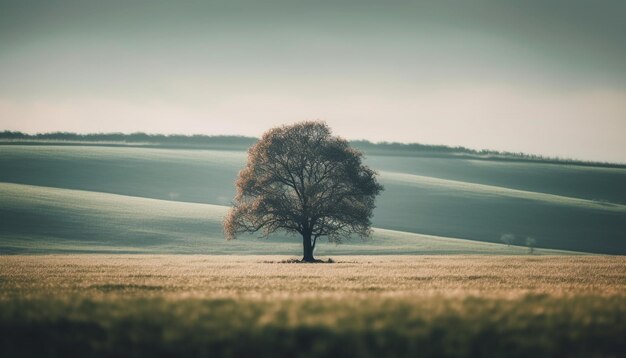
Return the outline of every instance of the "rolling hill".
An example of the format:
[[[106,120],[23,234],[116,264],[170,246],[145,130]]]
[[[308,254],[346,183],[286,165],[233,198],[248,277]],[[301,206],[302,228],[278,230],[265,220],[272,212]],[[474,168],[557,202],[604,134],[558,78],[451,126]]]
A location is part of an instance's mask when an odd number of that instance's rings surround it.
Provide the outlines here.
[[[0,252],[103,252],[200,253],[299,253],[300,241],[278,235],[268,243],[253,237],[227,242],[222,235],[220,221],[234,194],[234,179],[245,163],[246,153],[240,150],[175,149],[115,146],[0,145]],[[499,237],[507,232],[516,235],[521,245],[527,236],[534,237],[541,248],[619,254],[626,254],[626,168],[564,164],[485,160],[466,158],[392,155],[367,155],[366,162],[380,172],[380,179],[386,190],[378,199],[373,222],[376,228],[374,237],[369,241],[350,240],[348,244],[338,246],[321,243],[317,255],[373,253],[526,253],[526,248],[502,245]]]
[[[4,199],[0,209],[0,250],[4,253],[66,253],[71,252],[104,253],[252,254],[297,254],[300,250],[300,238],[278,235],[266,240],[249,235],[227,242],[222,235],[221,221],[228,208],[224,206],[134,197],[114,194],[16,184],[0,183],[0,195]],[[376,228],[373,237],[367,240],[354,239],[342,245],[322,244],[318,247],[318,254],[432,254],[483,253],[522,254],[527,252],[527,248],[408,233]],[[555,253],[551,250],[539,250],[540,253]]]

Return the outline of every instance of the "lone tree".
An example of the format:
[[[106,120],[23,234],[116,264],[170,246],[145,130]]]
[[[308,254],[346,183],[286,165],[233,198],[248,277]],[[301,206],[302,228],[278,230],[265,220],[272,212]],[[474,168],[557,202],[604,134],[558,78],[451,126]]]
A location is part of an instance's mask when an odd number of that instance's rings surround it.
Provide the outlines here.
[[[336,243],[353,234],[367,238],[371,233],[371,220],[375,198],[384,188],[376,181],[376,173],[362,163],[362,153],[350,147],[346,140],[331,135],[330,128],[323,122],[308,121],[291,125],[274,128],[266,132],[258,142],[250,148],[246,167],[240,173],[236,183],[237,191],[233,207],[224,220],[225,233],[228,239],[234,239],[238,233],[261,231],[264,238],[277,231],[301,234],[303,242],[303,262],[315,262],[313,251],[319,237],[326,236],[330,242]]]

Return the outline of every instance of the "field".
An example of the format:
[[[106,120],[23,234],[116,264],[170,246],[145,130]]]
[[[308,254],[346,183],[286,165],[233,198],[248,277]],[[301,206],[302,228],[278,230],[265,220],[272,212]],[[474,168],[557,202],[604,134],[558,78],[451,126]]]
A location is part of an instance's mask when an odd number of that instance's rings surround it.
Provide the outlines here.
[[[234,195],[234,179],[245,163],[246,153],[240,150],[215,150],[93,146],[27,145],[0,145],[0,253],[137,253],[152,254],[175,253],[208,254],[297,254],[301,245],[298,239],[277,235],[265,242],[250,235],[234,242],[226,242],[222,233],[221,220]],[[568,253],[572,251],[617,254],[626,254],[626,169],[617,167],[598,167],[551,163],[518,162],[461,158],[391,155],[366,155],[366,162],[378,171],[385,190],[377,200],[373,221],[376,235],[369,241],[351,240],[340,246],[320,243],[317,255],[386,254],[526,254],[525,239],[530,236],[536,240],[539,254]],[[517,238],[514,246],[503,245],[499,238],[504,234],[514,234]]]
[[[272,356],[442,356],[546,357],[559,356],[625,356],[626,347],[626,258],[610,256],[336,256],[333,264],[307,264],[285,263],[285,256],[123,255],[0,256],[0,356],[171,356],[175,355]]]
[[[250,234],[226,242],[221,223],[234,194],[234,180],[247,159],[245,151],[65,145],[0,145],[0,356],[82,357],[87,356],[300,356],[304,357],[351,356],[479,356],[483,357],[626,356],[626,258],[619,256],[588,255],[592,253],[626,254],[626,172],[625,168],[446,157],[387,155],[367,155],[366,162],[378,171],[385,190],[376,202],[373,236],[367,240],[348,238],[342,245],[320,243],[315,256],[333,263],[317,264],[292,263],[301,254],[301,238],[277,234],[264,241]],[[518,240],[509,246],[499,240],[502,234],[514,234]],[[535,237],[538,247],[526,247],[525,237]]]
[[[93,192],[15,184],[0,183],[0,196],[4,199],[0,206],[0,232],[4,233],[0,238],[0,252],[11,253],[89,253],[104,252],[127,253],[284,254],[301,252],[301,239],[277,234],[269,240],[262,240],[250,235],[231,241],[226,241],[222,232],[221,220],[226,211],[224,206],[142,198]],[[376,228],[372,238],[367,240],[352,240],[343,245],[323,244],[317,252],[323,254],[487,254],[528,254],[528,248],[522,247],[402,232]],[[573,254],[568,252],[544,249],[536,249],[534,254]]]

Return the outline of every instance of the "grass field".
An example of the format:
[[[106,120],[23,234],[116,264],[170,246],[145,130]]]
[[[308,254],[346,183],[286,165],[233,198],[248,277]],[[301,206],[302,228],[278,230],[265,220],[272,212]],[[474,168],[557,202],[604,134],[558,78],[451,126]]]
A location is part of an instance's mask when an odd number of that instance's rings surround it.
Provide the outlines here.
[[[92,253],[96,252],[121,253],[249,254],[291,254],[301,252],[301,239],[278,234],[267,240],[262,240],[250,235],[228,242],[223,235],[221,220],[227,209],[225,206],[143,198],[94,192],[16,184],[0,183],[0,196],[4,199],[0,205],[0,253]],[[317,250],[318,254],[507,254],[528,254],[528,247],[490,243],[402,232],[376,228],[371,240],[352,239],[341,245],[322,243]],[[574,254],[569,252],[545,249],[536,249],[534,254]]]
[[[333,258],[334,263],[316,264],[290,263],[302,253],[301,238],[277,234],[264,241],[250,235],[226,242],[220,225],[234,194],[234,179],[247,158],[243,151],[115,147],[0,145],[0,356],[75,357],[203,356],[392,357],[485,357],[626,356],[626,257],[582,255],[575,251],[626,254],[626,169],[526,162],[486,161],[447,157],[371,156],[366,162],[378,171],[386,190],[377,200],[370,240],[347,239],[341,246],[322,242],[314,253],[321,259]],[[505,232],[518,236],[517,244],[508,246],[499,241]],[[522,242],[528,235],[536,238],[538,247],[531,252]]]
[[[271,239],[281,244],[268,246],[252,237],[242,238],[241,242],[225,243],[220,221],[234,195],[234,181],[238,171],[245,165],[246,153],[242,151],[90,146],[0,145],[0,253],[67,253],[71,252],[186,253],[217,254],[223,253],[288,254],[300,251],[299,242],[279,235]],[[377,198],[373,221],[377,235],[370,242],[355,241],[343,246],[320,244],[318,254],[375,254],[496,253],[515,254],[527,252],[523,247],[506,248],[500,241],[501,235],[510,233],[518,237],[517,245],[523,246],[527,236],[534,237],[539,248],[615,254],[626,254],[626,168],[590,167],[562,164],[485,161],[462,158],[436,158],[386,155],[366,157],[366,162],[379,172],[385,191]]]
[[[497,357],[626,356],[626,257],[601,256],[336,256],[334,264],[306,264],[284,263],[286,256],[120,255],[88,255],[0,256],[0,356],[9,357],[27,354],[39,356],[171,356],[175,355],[270,356],[290,355],[307,357],[326,356],[492,356]]]

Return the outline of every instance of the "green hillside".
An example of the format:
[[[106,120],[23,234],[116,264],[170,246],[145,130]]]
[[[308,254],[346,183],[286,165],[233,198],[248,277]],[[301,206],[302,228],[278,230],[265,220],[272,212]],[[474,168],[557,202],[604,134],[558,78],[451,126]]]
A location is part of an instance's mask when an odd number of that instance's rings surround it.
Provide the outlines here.
[[[0,207],[0,251],[5,252],[112,251],[135,252],[201,252],[298,253],[300,248],[297,240],[275,237],[276,243],[268,244],[253,237],[243,238],[235,243],[225,242],[221,232],[220,219],[234,195],[234,180],[247,159],[245,151],[92,146],[0,145],[0,181],[2,188]],[[373,223],[377,229],[375,238],[367,243],[353,242],[348,245],[321,245],[318,253],[412,253],[498,251],[507,248],[499,242],[501,235],[509,233],[517,236],[521,246],[528,236],[535,238],[539,247],[555,249],[620,254],[626,253],[626,169],[611,167],[410,156],[370,156],[365,161],[378,171],[385,190],[378,200]],[[440,237],[467,239],[477,242],[457,241]],[[482,242],[498,243],[485,246]]]
[[[0,195],[3,199],[0,209],[0,253],[65,253],[69,252],[136,253],[250,254],[299,254],[301,245],[300,238],[279,235],[267,240],[246,236],[227,242],[222,234],[221,219],[229,208],[223,206],[142,198],[93,192],[16,184],[0,183]],[[376,229],[373,237],[367,240],[353,239],[342,245],[322,243],[317,251],[318,255],[341,254],[456,254],[464,253],[523,254],[528,252],[527,248],[423,235],[380,229]],[[539,250],[538,253],[555,253],[550,250]]]

